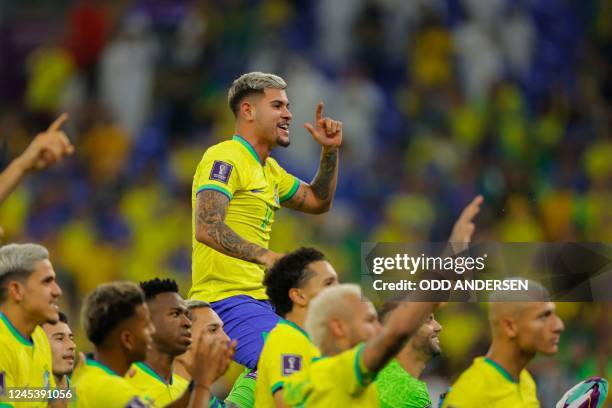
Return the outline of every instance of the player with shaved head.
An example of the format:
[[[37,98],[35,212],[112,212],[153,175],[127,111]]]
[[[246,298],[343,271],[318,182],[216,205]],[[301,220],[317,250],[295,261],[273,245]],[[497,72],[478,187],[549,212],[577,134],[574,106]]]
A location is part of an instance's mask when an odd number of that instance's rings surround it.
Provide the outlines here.
[[[457,380],[444,400],[443,407],[461,408],[466,407],[539,407],[534,380],[526,369],[527,364],[539,353],[550,356],[557,352],[560,335],[565,327],[555,311],[555,304],[549,300],[549,293],[537,282],[529,281],[529,290],[521,292],[497,292],[490,298],[489,316],[492,338],[492,344],[486,356],[476,358],[473,363]]]

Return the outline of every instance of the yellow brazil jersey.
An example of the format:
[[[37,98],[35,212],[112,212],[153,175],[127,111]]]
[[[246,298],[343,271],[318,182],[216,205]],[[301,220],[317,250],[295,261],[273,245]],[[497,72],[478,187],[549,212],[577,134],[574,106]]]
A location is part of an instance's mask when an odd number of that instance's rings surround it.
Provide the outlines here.
[[[294,195],[299,186],[299,179],[289,174],[272,158],[268,157],[262,166],[253,147],[245,140],[239,136],[234,136],[233,139],[214,145],[207,150],[198,166],[193,180],[192,193],[193,218],[192,223],[192,287],[189,294],[190,298],[212,302],[236,295],[248,295],[256,299],[267,299],[262,282],[264,274],[264,266],[227,256],[195,240],[196,195],[204,190],[214,190],[227,196],[230,200],[225,220],[226,224],[243,239],[267,248],[275,213],[280,208],[280,204]]]
[[[153,407],[163,407],[180,398],[189,386],[189,381],[175,374],[172,375],[171,382],[167,383],[149,366],[143,362],[137,362],[131,366],[134,371],[134,375],[130,377],[126,373],[126,378],[131,385],[138,389],[139,393],[144,396]]]
[[[535,382],[527,370],[523,369],[520,374],[519,382],[515,382],[512,378],[503,368],[493,361],[484,357],[478,357],[473,362],[471,366],[461,374],[444,399],[443,407],[464,408],[471,407],[516,408],[539,407],[540,405],[537,399]]]
[[[119,375],[103,364],[94,360],[86,359],[85,364],[75,370],[72,379],[72,385],[74,393],[74,398],[71,404],[71,408],[142,408],[151,406],[150,402],[131,384],[123,377]]]
[[[363,363],[362,354],[364,343],[333,357],[324,357],[313,361],[309,368],[292,375],[284,381],[283,398],[286,404],[291,407],[378,407],[378,397],[375,385],[373,381],[375,376],[367,371]]]
[[[312,360],[320,356],[320,352],[312,343],[307,333],[293,322],[281,318],[278,323],[270,332],[266,338],[259,360],[257,368],[257,379],[255,387],[255,407],[265,408],[274,406],[274,393],[283,387],[283,382],[289,375],[309,368]]]
[[[54,388],[55,384],[52,372],[52,359],[50,346],[46,334],[40,326],[36,327],[29,340],[22,336],[4,314],[0,312],[0,407],[47,407],[47,401],[31,402],[11,402],[6,399],[8,388],[43,388],[47,389]]]

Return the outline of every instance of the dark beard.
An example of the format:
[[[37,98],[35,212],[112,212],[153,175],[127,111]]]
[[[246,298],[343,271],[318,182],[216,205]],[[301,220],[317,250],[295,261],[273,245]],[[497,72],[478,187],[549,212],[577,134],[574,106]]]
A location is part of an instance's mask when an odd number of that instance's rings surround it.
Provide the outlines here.
[[[286,148],[287,147],[290,145],[290,140],[286,140],[286,141],[279,137],[278,137],[276,141],[276,142],[278,146]]]

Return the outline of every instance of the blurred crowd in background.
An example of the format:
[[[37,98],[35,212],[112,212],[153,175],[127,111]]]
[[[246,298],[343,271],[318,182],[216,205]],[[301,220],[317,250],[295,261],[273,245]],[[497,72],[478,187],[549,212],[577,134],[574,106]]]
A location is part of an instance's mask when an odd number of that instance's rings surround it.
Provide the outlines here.
[[[333,210],[325,216],[310,217],[280,210],[273,231],[272,250],[290,251],[303,244],[325,251],[344,281],[359,279],[361,242],[445,241],[460,210],[478,193],[486,198],[477,222],[476,240],[511,242],[580,240],[612,242],[612,0],[135,0],[56,0],[0,1],[0,162],[4,168],[62,110],[71,114],[66,130],[76,147],[76,155],[61,166],[29,179],[0,209],[5,242],[34,241],[48,246],[64,292],[63,305],[76,322],[81,297],[101,282],[119,279],[139,281],[159,276],[175,277],[186,295],[191,277],[191,186],[194,170],[206,148],[233,135],[233,118],[226,102],[227,87],[242,73],[254,70],[276,73],[286,78],[293,117],[290,148],[273,153],[285,168],[308,182],[315,175],[320,150],[301,125],[313,119],[316,102],[324,100],[327,114],[345,122],[339,181]],[[610,375],[609,314],[604,305],[558,304],[566,325],[558,358],[537,360],[533,368],[543,406],[551,406],[569,386],[607,364]],[[452,304],[441,310],[443,356],[433,363],[427,380],[434,399],[477,353],[487,352],[487,323],[480,305]]]

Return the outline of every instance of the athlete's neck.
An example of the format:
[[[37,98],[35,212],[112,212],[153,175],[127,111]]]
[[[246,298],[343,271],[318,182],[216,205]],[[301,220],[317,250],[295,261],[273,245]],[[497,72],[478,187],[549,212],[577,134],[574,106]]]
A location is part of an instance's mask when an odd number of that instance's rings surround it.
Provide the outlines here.
[[[504,369],[515,381],[519,381],[521,371],[523,370],[535,355],[534,353],[530,353],[526,354],[516,347],[513,343],[498,341],[494,340],[486,356],[488,358],[496,363]]]
[[[294,323],[298,326],[303,329],[304,328],[305,316],[306,318],[307,309],[298,306],[294,306],[290,312],[286,314],[285,319]]]
[[[258,155],[259,161],[263,164],[270,155],[272,148],[267,141],[254,135],[252,131],[237,126],[236,129],[235,134],[239,136],[250,144]]]
[[[28,315],[21,307],[7,302],[0,308],[0,312],[4,314],[8,320],[21,336],[28,340],[31,340],[31,336],[36,326],[42,323],[32,319]]]
[[[144,362],[167,383],[171,381],[173,366],[174,357],[164,352],[159,351],[154,345],[147,353],[147,356]]]
[[[412,347],[411,343],[409,341],[396,357],[401,367],[408,373],[413,377],[419,379],[430,357],[424,353]]]
[[[126,374],[132,362],[127,359],[123,352],[119,349],[110,349],[108,350],[100,348],[97,348],[94,354],[95,360],[100,363],[111,369],[113,372],[122,377]]]

